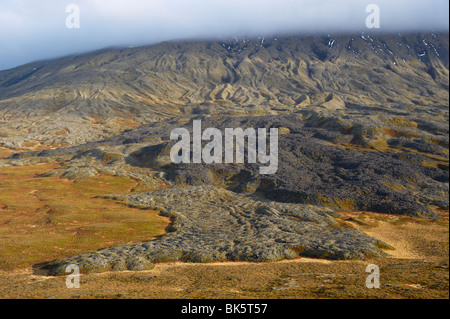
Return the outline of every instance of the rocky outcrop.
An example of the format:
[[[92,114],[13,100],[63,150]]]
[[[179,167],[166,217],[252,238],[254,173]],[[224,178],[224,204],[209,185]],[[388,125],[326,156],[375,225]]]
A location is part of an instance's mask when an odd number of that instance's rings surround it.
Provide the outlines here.
[[[295,258],[301,256],[335,259],[363,259],[370,257],[387,255],[381,249],[389,246],[352,228],[344,228],[333,218],[337,216],[333,211],[306,205],[278,203],[239,194],[214,187],[192,187],[173,187],[173,188],[123,197],[129,204],[160,209],[162,215],[170,217],[172,221],[167,234],[155,240],[133,244],[122,245],[50,262],[40,266],[54,275],[64,275],[66,267],[70,264],[77,264],[82,272],[101,272],[111,270],[140,270],[151,269],[152,263],[174,261],[197,262],[206,262],[227,260],[242,261],[272,261]]]

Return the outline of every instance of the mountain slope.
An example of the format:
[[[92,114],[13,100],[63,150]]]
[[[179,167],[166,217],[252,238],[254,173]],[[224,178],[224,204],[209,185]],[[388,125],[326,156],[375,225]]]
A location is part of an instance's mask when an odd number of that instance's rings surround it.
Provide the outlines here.
[[[0,167],[57,161],[59,167],[42,175],[81,180],[99,174],[127,177],[142,181],[145,187],[130,194],[110,196],[135,207],[156,209],[171,220],[166,234],[154,240],[117,246],[37,265],[35,269],[48,270],[50,274],[64,274],[67,264],[78,264],[82,272],[153,269],[153,262],[176,261],[204,262],[229,260],[262,261],[296,258],[300,256],[337,259],[384,257],[390,244],[365,234],[354,227],[345,216],[348,211],[384,213],[438,220],[448,211],[449,157],[448,34],[371,35],[358,34],[337,36],[301,36],[190,42],[170,42],[148,47],[104,50],[88,54],[35,63],[0,72],[0,146],[29,148],[34,152],[19,152],[0,161]],[[260,174],[259,164],[244,163],[238,164],[174,164],[168,155],[175,141],[170,140],[170,131],[181,126],[193,133],[192,122],[201,119],[203,127],[216,127],[222,132],[227,128],[278,128],[277,171],[270,175]]]
[[[78,144],[117,133],[126,128],[192,113],[212,114],[223,113],[236,115],[255,114],[271,114],[302,109],[312,105],[333,111],[356,106],[384,107],[388,104],[423,108],[429,105],[448,105],[448,34],[369,35],[356,34],[337,36],[314,36],[278,37],[253,39],[237,38],[225,41],[169,42],[147,47],[105,50],[82,55],[34,63],[0,72],[0,143],[17,147],[23,146],[23,141],[44,143],[46,147],[67,144]]]

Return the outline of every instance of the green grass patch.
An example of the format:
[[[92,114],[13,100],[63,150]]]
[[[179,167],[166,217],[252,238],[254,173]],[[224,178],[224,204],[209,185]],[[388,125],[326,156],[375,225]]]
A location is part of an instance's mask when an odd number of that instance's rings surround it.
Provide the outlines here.
[[[42,177],[43,174],[59,167],[57,163],[46,163],[29,166],[11,167],[0,167],[0,270],[8,270],[31,267],[33,264],[82,253],[120,244],[149,240],[165,233],[165,229],[169,223],[169,218],[161,216],[154,210],[144,210],[126,205],[119,201],[102,195],[127,193],[138,186],[138,181],[126,177],[102,175],[78,180],[70,180],[57,177]]]

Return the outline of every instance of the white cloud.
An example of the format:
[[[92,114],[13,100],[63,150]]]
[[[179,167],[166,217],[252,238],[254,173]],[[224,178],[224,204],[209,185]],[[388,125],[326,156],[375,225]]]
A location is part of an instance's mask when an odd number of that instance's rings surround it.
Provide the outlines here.
[[[366,0],[171,0],[39,0],[3,0],[0,4],[0,69],[39,59],[95,49],[113,45],[134,45],[158,42],[171,39],[228,36],[236,34],[260,35],[287,32],[334,32],[364,30],[366,16],[365,7],[372,2],[378,4],[381,9],[381,28],[386,31],[399,31],[423,29],[448,29],[448,9],[449,5],[447,0]],[[71,3],[79,5],[81,12],[81,28],[76,30],[68,30],[65,26],[66,13],[64,8]]]

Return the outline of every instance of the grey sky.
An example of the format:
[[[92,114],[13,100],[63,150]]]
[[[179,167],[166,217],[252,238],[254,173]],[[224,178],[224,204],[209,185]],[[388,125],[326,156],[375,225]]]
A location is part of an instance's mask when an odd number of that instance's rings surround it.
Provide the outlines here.
[[[36,60],[92,50],[114,45],[136,45],[149,44],[166,40],[189,38],[207,38],[237,35],[266,35],[293,32],[321,32],[334,33],[342,31],[364,31],[367,14],[365,10],[367,5],[373,3],[379,5],[381,12],[381,31],[448,30],[449,20],[449,0],[276,0],[66,0],[0,0],[0,69],[5,69]],[[66,6],[72,3],[80,7],[80,29],[67,29],[65,23],[68,13],[65,12]]]

